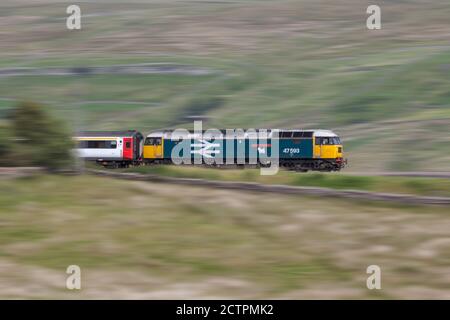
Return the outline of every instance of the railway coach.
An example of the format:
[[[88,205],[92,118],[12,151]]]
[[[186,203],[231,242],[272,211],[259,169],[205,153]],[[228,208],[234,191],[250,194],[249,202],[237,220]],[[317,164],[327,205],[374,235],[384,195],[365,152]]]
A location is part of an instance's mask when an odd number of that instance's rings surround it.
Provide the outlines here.
[[[77,143],[76,153],[80,158],[91,161],[95,161],[103,166],[113,168],[126,167],[132,164],[139,164],[141,160],[144,136],[139,132],[134,130],[130,130],[126,131],[88,131],[80,132],[73,138]]]
[[[273,155],[273,147],[277,145],[278,151],[279,166],[290,169],[305,172],[309,170],[318,171],[338,171],[346,166],[346,161],[343,157],[343,148],[340,138],[333,132],[329,130],[283,130],[276,129],[264,131],[267,139],[260,139],[247,133],[241,134],[231,134],[222,130],[220,135],[204,132],[200,134],[193,132],[188,132],[184,135],[174,137],[174,131],[169,130],[153,132],[146,137],[143,150],[143,162],[147,164],[160,163],[172,163],[174,152],[177,157],[189,158],[193,161],[195,157],[200,157],[202,162],[211,163],[211,159],[222,160],[215,162],[227,164],[230,156],[227,152],[233,151],[231,157],[235,164],[248,164],[251,158],[255,159],[257,164],[267,164],[268,159]],[[187,141],[189,150],[177,148],[180,141]],[[182,154],[189,151],[190,155]],[[274,135],[275,131],[279,135]]]

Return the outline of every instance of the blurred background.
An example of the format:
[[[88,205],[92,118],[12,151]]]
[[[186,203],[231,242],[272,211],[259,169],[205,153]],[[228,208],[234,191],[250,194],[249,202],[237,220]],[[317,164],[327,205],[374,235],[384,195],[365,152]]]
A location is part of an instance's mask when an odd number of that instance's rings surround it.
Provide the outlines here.
[[[135,168],[131,170],[172,176],[247,181],[432,196],[450,197],[450,178],[377,176],[381,172],[450,172],[450,5],[448,0],[420,0],[387,1],[345,0],[123,1],[106,0],[90,1],[1,0],[0,7],[0,161],[2,166],[45,166],[62,169],[71,166],[67,151],[71,132],[81,130],[118,130],[135,129],[147,134],[154,129],[193,128],[192,118],[203,119],[205,128],[268,128],[331,129],[340,135],[350,165],[339,174],[301,174],[281,171],[276,177],[261,177],[256,170],[216,170],[200,168]],[[359,200],[260,194],[117,180],[84,175],[68,176],[44,174],[30,178],[17,178],[14,173],[0,175],[0,297],[5,298],[442,298],[449,298],[450,207],[367,202]],[[65,289],[65,268],[71,264],[80,265],[83,273],[83,289],[74,293]],[[372,264],[381,265],[383,290],[367,290],[365,269]],[[72,4],[80,5],[82,30],[66,29],[66,8]],[[381,6],[382,30],[367,30],[367,8],[372,3]],[[43,148],[51,158],[41,158]]]

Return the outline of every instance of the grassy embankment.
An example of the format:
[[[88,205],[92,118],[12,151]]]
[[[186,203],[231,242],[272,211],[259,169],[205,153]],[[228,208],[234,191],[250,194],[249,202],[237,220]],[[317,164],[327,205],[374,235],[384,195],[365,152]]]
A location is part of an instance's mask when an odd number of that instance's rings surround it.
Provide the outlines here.
[[[241,192],[116,180],[89,176],[68,177],[58,176],[39,176],[34,178],[0,181],[0,265],[2,277],[0,296],[6,298],[207,298],[215,297],[252,298],[407,298],[448,297],[447,264],[449,258],[444,241],[448,235],[449,208],[396,206],[341,200],[276,195],[277,197]],[[366,290],[366,267],[372,264],[381,265],[383,272],[383,289],[377,292]],[[82,267],[82,290],[77,293],[65,289],[66,269],[71,263]]]

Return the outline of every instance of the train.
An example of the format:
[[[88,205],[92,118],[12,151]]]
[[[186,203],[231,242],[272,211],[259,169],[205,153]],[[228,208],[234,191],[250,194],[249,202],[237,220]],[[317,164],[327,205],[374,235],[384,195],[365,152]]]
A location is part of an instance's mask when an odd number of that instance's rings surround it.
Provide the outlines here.
[[[249,165],[262,166],[269,166],[275,158],[279,167],[302,172],[313,171],[339,171],[347,165],[347,161],[344,157],[343,145],[340,137],[331,130],[317,129],[306,130],[288,129],[262,129],[250,131],[236,130],[230,130],[200,131],[202,132],[170,130],[153,131],[144,137],[140,132],[135,130],[117,131],[86,131],[77,133],[74,139],[76,143],[76,152],[79,157],[88,161],[93,161],[105,167],[112,168],[120,168],[139,165],[170,164],[188,164],[223,166],[235,165],[244,167]]]

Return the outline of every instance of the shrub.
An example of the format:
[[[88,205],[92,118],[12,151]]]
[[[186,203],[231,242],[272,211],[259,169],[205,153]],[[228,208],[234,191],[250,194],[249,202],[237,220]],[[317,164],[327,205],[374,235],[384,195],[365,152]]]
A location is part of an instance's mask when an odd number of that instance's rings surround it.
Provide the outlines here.
[[[45,109],[45,107],[38,104],[27,102],[18,104],[9,117],[11,130],[13,136],[14,144],[12,148],[16,161],[16,165],[42,166],[51,170],[58,169],[68,166],[72,163],[72,157],[71,152],[73,145],[70,133],[62,122],[52,117]]]

